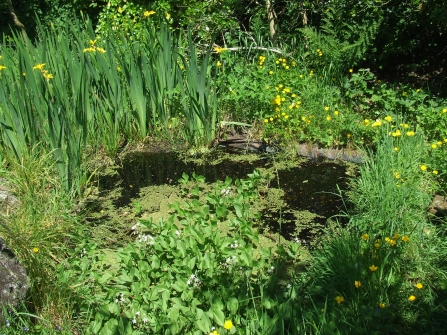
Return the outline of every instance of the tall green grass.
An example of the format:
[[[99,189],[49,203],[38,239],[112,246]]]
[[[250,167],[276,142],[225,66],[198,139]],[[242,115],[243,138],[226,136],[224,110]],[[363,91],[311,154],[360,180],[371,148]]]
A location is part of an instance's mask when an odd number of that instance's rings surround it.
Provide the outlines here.
[[[153,134],[155,129],[162,129],[167,133],[173,120],[182,126],[185,139],[192,145],[207,145],[214,139],[217,119],[217,88],[212,86],[212,75],[209,62],[210,51],[203,55],[198,54],[190,35],[186,42],[186,48],[179,48],[180,35],[174,32],[162,21],[158,30],[148,25],[146,39],[138,41],[128,39],[115,33],[95,37],[90,21],[75,20],[61,30],[38,26],[38,39],[34,45],[20,36],[12,37],[13,46],[2,48],[2,63],[6,68],[0,72],[0,135],[5,146],[15,153],[15,157],[19,162],[25,153],[37,145],[51,151],[65,189],[80,194],[87,179],[85,160],[87,144],[102,148],[111,156],[116,155],[121,144],[132,138],[144,139]]]

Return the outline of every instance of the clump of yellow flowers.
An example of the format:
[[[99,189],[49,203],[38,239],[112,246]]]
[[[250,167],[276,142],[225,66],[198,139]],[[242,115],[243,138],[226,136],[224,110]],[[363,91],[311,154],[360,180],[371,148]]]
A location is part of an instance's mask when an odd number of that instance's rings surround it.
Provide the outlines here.
[[[96,38],[95,40],[90,40],[90,47],[84,49],[83,52],[92,52],[92,53],[97,51],[101,53],[105,53],[106,51],[105,49],[95,46],[96,41],[97,42]]]

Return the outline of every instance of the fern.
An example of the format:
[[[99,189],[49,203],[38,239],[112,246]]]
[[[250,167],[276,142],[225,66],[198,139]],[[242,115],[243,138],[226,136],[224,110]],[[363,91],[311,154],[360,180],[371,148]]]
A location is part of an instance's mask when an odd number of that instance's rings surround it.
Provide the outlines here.
[[[346,20],[347,12],[346,8],[340,5],[332,7],[325,13],[319,30],[312,28],[305,28],[301,30],[304,35],[310,50],[321,49],[330,62],[341,70],[356,64],[360,62],[372,48],[375,39],[378,33],[381,22],[381,17],[376,17],[372,19],[360,22],[350,21]]]

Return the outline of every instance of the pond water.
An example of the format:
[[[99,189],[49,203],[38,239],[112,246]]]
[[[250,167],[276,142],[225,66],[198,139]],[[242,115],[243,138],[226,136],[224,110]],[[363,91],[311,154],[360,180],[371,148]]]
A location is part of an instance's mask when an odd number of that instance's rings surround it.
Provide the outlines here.
[[[115,174],[101,177],[100,182],[100,191],[105,194],[120,185],[120,196],[114,199],[113,204],[116,208],[124,208],[140,197],[140,191],[146,190],[152,186],[167,185],[176,185],[184,172],[190,176],[193,172],[205,177],[207,183],[213,183],[228,176],[234,179],[239,178],[244,178],[255,169],[269,169],[274,175],[269,184],[269,189],[281,189],[283,193],[281,208],[269,207],[262,209],[261,214],[262,229],[265,234],[274,234],[279,233],[288,240],[298,239],[302,242],[306,242],[321,231],[329,218],[339,213],[344,203],[338,192],[347,188],[346,164],[339,164],[332,161],[314,160],[307,160],[302,163],[282,168],[274,166],[275,160],[272,156],[264,155],[254,155],[249,159],[235,154],[230,158],[213,160],[211,162],[199,164],[195,162],[184,160],[174,153],[134,153],[126,156],[117,169]]]

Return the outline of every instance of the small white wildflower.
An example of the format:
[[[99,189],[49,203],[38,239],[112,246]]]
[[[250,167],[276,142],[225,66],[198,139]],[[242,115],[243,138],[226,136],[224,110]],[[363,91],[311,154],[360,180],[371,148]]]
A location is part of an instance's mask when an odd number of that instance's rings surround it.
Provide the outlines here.
[[[274,265],[273,267],[272,265],[268,271],[270,273],[272,273],[275,269]]]
[[[136,324],[137,322],[135,318],[135,316],[132,320],[132,324]]]
[[[301,243],[301,240],[297,237],[296,237],[292,240],[297,243]]]
[[[231,192],[231,188],[229,187],[225,189],[224,188],[221,192],[221,195],[226,196],[228,196]]]
[[[139,235],[138,237],[138,241],[144,243],[151,245],[153,245],[155,244],[155,240],[153,236],[149,234],[147,235]]]
[[[137,311],[135,314],[136,317],[139,317],[140,315],[140,311]]]
[[[179,237],[181,236],[181,231],[177,230],[176,230],[175,234]]]
[[[230,246],[231,248],[236,249],[238,247],[239,247],[238,241],[235,240]]]
[[[147,323],[148,321],[148,319],[146,317],[142,319],[143,324],[144,323]]]
[[[287,289],[291,289],[292,287],[293,286],[289,283],[288,282]]]

